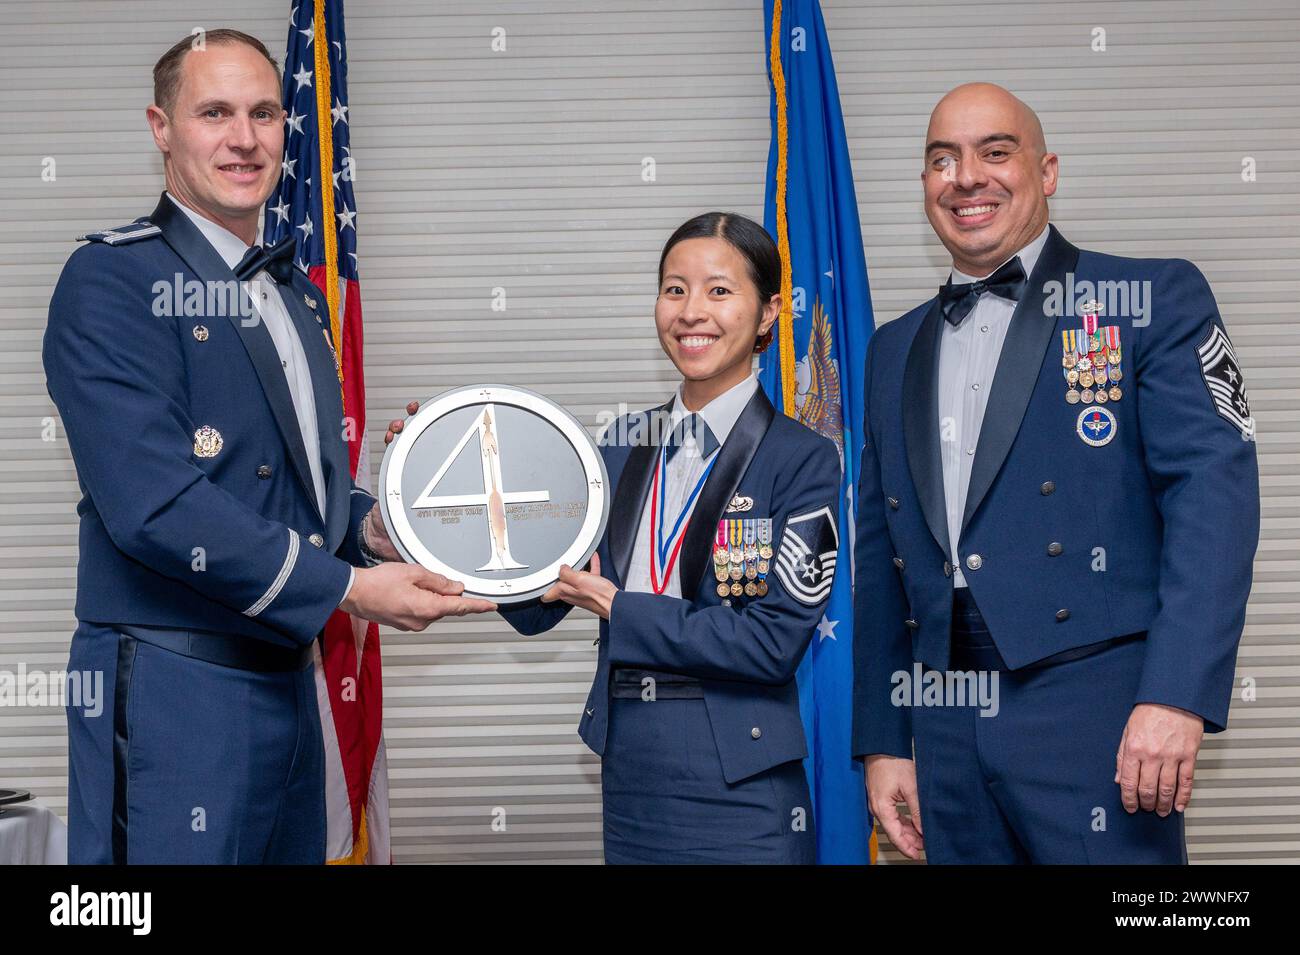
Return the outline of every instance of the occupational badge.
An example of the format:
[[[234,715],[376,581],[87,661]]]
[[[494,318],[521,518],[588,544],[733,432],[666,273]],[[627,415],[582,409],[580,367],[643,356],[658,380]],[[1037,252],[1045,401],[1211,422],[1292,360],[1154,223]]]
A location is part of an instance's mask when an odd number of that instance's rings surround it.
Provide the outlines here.
[[[194,455],[201,458],[213,458],[221,451],[224,443],[221,434],[214,428],[205,424],[194,433]]]
[[[753,501],[752,497],[744,496],[737,494],[730,501],[726,509],[728,513],[739,512],[748,512],[753,506]]]
[[[1107,407],[1092,407],[1083,409],[1079,414],[1076,424],[1076,430],[1080,438],[1087,444],[1094,447],[1100,447],[1109,443],[1114,438],[1117,425],[1115,414]]]

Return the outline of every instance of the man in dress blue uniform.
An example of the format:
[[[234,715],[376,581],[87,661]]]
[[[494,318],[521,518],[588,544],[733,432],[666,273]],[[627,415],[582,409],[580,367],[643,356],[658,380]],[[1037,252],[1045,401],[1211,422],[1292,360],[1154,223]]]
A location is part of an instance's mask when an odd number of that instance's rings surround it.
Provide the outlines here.
[[[902,853],[936,862],[1186,862],[1183,820],[1203,732],[1225,729],[1258,532],[1259,508],[1254,429],[1240,368],[1204,276],[1186,260],[1122,258],[1078,249],[1047,221],[1058,169],[1034,112],[1001,87],[971,83],[945,95],[930,118],[923,175],[926,215],[953,259],[952,275],[937,296],[874,333],[865,365],[867,419],[855,537],[855,755],[865,758],[871,810]],[[993,692],[961,700],[974,685]]]
[[[278,67],[259,40],[224,29],[176,44],[155,66],[155,102],[146,112],[164,164],[167,191],[149,219],[91,234],[66,265],[51,302],[43,355],[50,393],[61,415],[81,483],[77,619],[69,669],[104,671],[108,689],[103,718],[69,707],[69,859],[73,863],[244,862],[324,862],[325,849],[323,750],[312,667],[312,646],[335,608],[404,630],[420,630],[443,615],[491,609],[492,604],[461,597],[462,586],[398,560],[371,496],[351,482],[337,369],[317,288],[292,265],[292,242],[266,251],[255,244],[259,213],[280,174],[283,136]]]

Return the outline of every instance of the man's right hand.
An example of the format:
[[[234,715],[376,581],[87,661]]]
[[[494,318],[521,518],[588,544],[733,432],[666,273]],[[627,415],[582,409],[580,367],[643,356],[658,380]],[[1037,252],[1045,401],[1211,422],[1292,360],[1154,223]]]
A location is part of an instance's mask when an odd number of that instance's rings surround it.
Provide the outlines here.
[[[392,562],[369,568],[356,568],[353,585],[339,607],[346,612],[403,631],[423,631],[433,622],[446,616],[497,610],[496,604],[485,600],[463,596],[464,585],[416,565]]]
[[[873,818],[879,821],[893,845],[910,859],[917,860],[924,846],[914,760],[886,755],[869,755],[866,766],[868,800]],[[898,812],[898,803],[907,804],[911,816],[904,817]]]

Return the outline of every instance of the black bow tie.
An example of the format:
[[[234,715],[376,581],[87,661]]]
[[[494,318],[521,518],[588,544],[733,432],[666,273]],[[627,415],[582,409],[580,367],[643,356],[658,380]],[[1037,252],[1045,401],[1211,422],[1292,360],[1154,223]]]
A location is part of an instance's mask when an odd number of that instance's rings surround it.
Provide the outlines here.
[[[1027,278],[1018,255],[999,268],[988,278],[971,283],[953,284],[951,278],[940,290],[940,305],[945,319],[955,327],[959,326],[985,291],[1003,298],[1018,302],[1023,294],[1027,283]]]
[[[295,241],[291,234],[269,247],[257,245],[250,247],[233,271],[239,281],[249,281],[260,271],[266,270],[278,284],[289,284],[294,266],[293,257],[295,249]]]

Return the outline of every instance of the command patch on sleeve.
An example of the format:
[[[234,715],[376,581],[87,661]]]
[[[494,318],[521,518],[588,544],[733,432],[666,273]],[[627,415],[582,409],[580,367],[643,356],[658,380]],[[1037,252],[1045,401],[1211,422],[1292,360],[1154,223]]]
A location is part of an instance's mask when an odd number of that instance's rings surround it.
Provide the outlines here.
[[[1212,323],[1209,335],[1198,347],[1198,353],[1202,375],[1215,408],[1220,415],[1240,430],[1243,435],[1248,437],[1254,434],[1255,424],[1250,412],[1242,372],[1232,344],[1218,323]]]
[[[838,550],[838,533],[832,511],[827,505],[817,510],[798,515],[793,515],[787,520],[775,561],[776,574],[784,587],[797,601],[808,606],[815,606],[828,598],[831,590]]]

